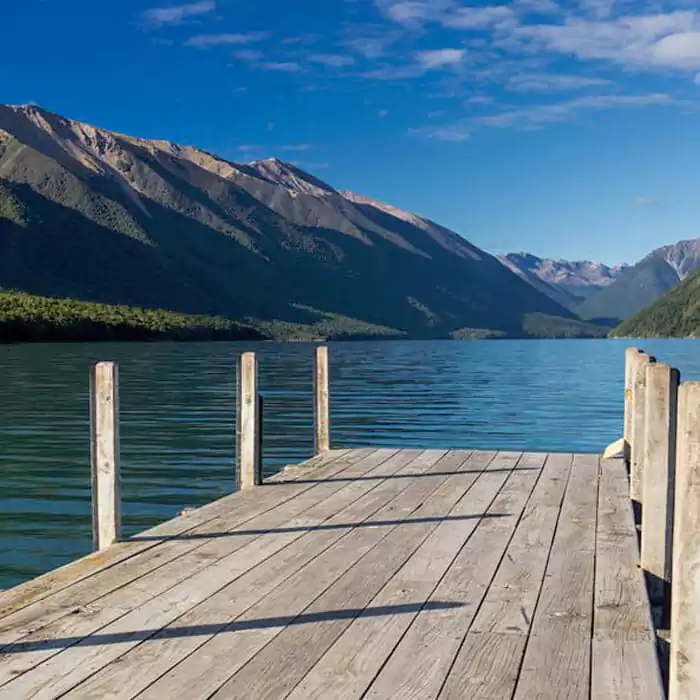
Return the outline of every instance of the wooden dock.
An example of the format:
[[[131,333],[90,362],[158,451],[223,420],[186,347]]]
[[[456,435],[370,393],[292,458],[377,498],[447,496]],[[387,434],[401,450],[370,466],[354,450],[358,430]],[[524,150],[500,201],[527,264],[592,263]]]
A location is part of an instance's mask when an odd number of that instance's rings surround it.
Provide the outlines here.
[[[240,359],[237,419],[237,479],[241,491],[120,542],[118,383],[114,366],[95,367],[92,394],[93,554],[0,595],[0,700],[24,698],[306,700],[661,700],[665,697],[647,588],[653,593],[671,624],[671,700],[699,699],[697,588],[700,584],[700,535],[696,524],[700,497],[700,383],[679,384],[678,373],[635,350],[628,353],[624,450],[631,460],[594,455],[403,449],[330,449],[327,351],[317,352],[315,413],[317,456],[262,482],[257,362],[249,354]],[[641,560],[635,513],[644,504]]]
[[[6,595],[0,620],[0,698],[163,698],[310,699],[615,698],[663,698],[629,495],[625,463],[589,455],[362,449],[331,451],[257,488],[235,494],[19,587]]]

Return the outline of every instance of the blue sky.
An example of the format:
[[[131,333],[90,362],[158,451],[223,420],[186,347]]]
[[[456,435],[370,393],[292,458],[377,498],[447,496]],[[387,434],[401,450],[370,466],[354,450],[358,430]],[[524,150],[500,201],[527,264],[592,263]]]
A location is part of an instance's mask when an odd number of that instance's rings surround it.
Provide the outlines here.
[[[27,0],[3,3],[2,85],[0,101],[12,104],[35,102],[58,113],[128,134],[195,145],[241,162],[273,155],[295,163],[333,184],[429,216],[492,252],[524,250],[551,257],[633,262],[658,245],[700,236],[700,176],[698,150],[700,91],[700,10],[695,0],[513,0],[501,3],[454,0],[206,0],[172,4],[164,0]]]

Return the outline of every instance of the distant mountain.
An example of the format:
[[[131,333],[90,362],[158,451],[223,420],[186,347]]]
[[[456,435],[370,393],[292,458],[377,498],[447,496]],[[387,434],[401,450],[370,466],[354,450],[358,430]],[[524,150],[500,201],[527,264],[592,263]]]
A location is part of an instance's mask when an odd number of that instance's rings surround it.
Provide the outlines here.
[[[615,337],[653,338],[658,337],[700,337],[700,270],[695,270],[669,292],[625,321],[611,333]]]
[[[252,325],[274,335],[274,328],[295,337],[301,328],[331,328],[341,336],[349,328],[415,337],[446,337],[460,331],[482,335],[528,335],[526,319],[534,314],[568,319],[574,315],[457,234],[429,220],[353,193],[342,192],[292,165],[273,159],[240,165],[190,146],[125,136],[56,115],[36,106],[0,107],[0,287],[37,295],[218,316]]]
[[[691,272],[700,267],[700,239],[693,239],[666,246],[653,251],[639,262],[623,271],[616,281],[598,294],[584,302],[577,310],[583,319],[615,318],[621,320],[626,319],[661,297],[673,288]]]
[[[587,299],[613,283],[621,274],[626,266],[620,265],[611,267],[604,264],[587,261],[568,261],[543,258],[523,252],[498,256],[502,263],[534,287],[568,309],[574,309]]]

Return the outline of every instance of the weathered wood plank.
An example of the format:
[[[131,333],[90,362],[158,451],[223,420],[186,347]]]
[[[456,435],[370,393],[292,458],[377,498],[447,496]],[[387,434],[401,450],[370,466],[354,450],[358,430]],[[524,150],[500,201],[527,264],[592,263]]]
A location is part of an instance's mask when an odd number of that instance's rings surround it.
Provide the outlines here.
[[[514,470],[487,512],[490,517],[482,519],[475,531],[429,599],[429,603],[419,614],[363,698],[406,700],[416,698],[428,699],[437,697],[463,640],[505,551],[541,471],[537,468],[530,471]],[[543,457],[537,457],[539,467]]]
[[[592,655],[592,675],[591,700],[663,700],[663,693],[646,589],[642,572],[638,565],[639,552],[631,502],[628,496],[628,482],[623,460],[606,460],[601,463],[599,496],[595,586],[595,598]]]
[[[314,434],[315,450],[318,454],[330,450],[330,421],[329,358],[327,346],[316,347],[315,353],[314,376]]]
[[[260,513],[260,493],[238,494],[230,495],[199,508],[192,512],[165,522],[142,533],[138,537],[119,543],[101,552],[94,553],[0,594],[0,619],[18,610],[53,594],[84,579],[158,545],[163,540],[181,535],[222,516],[232,518],[237,515],[243,520]],[[341,460],[353,452],[349,450],[338,450],[314,457],[304,464],[295,466],[289,477],[281,475],[280,481],[285,481],[313,473],[314,478],[321,480],[329,473],[334,473],[344,468]],[[286,499],[286,494],[278,492],[270,508]]]
[[[575,455],[571,473],[553,545],[515,693],[515,700],[529,700],[534,697],[553,700],[565,697],[570,700],[588,700],[590,691],[590,655],[593,606],[593,575],[594,569],[599,458],[594,455]]]
[[[262,468],[260,430],[261,432],[258,385],[258,367],[255,353],[247,352],[240,355],[238,359],[237,381],[236,442],[236,484],[239,491],[262,485]]]
[[[514,691],[537,600],[540,592],[565,491],[570,474],[573,456],[565,454],[548,455],[543,472],[534,490],[503,559],[461,648],[440,695],[441,700],[455,700],[466,697],[485,698],[510,698]]]
[[[355,567],[357,562],[363,562],[387,538],[394,532],[403,518],[412,514],[421,516],[436,489],[448,478],[440,471],[449,463],[437,460],[433,453],[432,464],[425,460],[420,464],[410,465],[423,475],[375,514],[370,521],[373,526],[354,529],[277,588],[272,593],[250,608],[225,629],[155,683],[139,699],[144,700],[171,696],[186,681],[191,699],[207,698],[230,679],[232,675],[254,661],[255,656],[291,624],[305,626],[325,623],[325,618],[348,613],[326,607],[312,612],[306,609],[327,590],[337,589],[336,583]]]
[[[451,486],[463,495],[450,513],[451,520],[441,523],[402,568],[368,605],[367,610],[386,609],[386,615],[360,614],[303,679],[290,695],[288,700],[322,700],[326,698],[345,700],[360,698],[426,602],[437,584],[478,525],[481,516],[489,507],[508,476],[507,461],[494,459],[481,475],[473,474],[476,455],[466,464],[468,471]]]
[[[215,581],[215,571],[232,581],[243,566],[254,565],[295,539],[303,536],[307,530],[322,523],[323,519],[362,495],[362,490],[355,487],[353,482],[331,480],[300,492],[296,499],[289,499],[277,508],[239,526],[219,533],[205,532],[202,546],[156,569],[122,589],[118,589],[91,604],[83,605],[76,611],[3,648],[4,656],[0,664],[0,685],[13,679],[19,673],[24,673],[53,657],[95,631],[126,616],[138,617],[151,603],[158,611],[165,600],[181,600],[195,605]],[[361,477],[398,454],[395,450],[377,450],[345,470],[345,475]],[[370,480],[362,483],[371,488],[378,483]],[[295,483],[279,488],[297,488]],[[276,528],[281,528],[282,534],[275,537]],[[61,639],[65,640],[63,644],[55,642]]]

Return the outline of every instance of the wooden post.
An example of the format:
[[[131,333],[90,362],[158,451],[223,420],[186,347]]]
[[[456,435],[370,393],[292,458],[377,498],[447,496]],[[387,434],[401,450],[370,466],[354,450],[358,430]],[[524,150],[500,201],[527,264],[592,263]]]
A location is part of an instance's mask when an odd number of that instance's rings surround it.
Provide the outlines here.
[[[93,526],[93,550],[98,551],[103,550],[119,540],[121,533],[120,458],[119,431],[119,406],[118,367],[112,362],[101,362],[92,367],[90,387],[91,447],[92,522]]]
[[[315,450],[316,454],[330,450],[330,423],[329,400],[329,373],[328,346],[320,346],[316,348],[314,374],[315,398],[314,406],[315,426]]]
[[[645,423],[644,433],[643,512],[641,543],[641,564],[646,573],[651,602],[663,605],[662,628],[668,629],[669,614],[674,506],[674,490],[676,450],[677,394],[680,377],[679,372],[665,364],[648,363],[646,367]]]
[[[700,382],[685,382],[679,389],[679,415],[678,419],[675,514],[673,542],[672,597],[671,624],[671,651],[669,689],[669,700],[697,700],[700,696]]]
[[[644,443],[644,422],[646,378],[646,366],[656,360],[644,353],[640,353],[633,364],[632,377],[633,395],[632,399],[631,446],[630,481],[631,499],[635,505],[637,518],[639,515],[639,510],[643,500]]]
[[[626,349],[625,354],[625,375],[624,398],[624,428],[623,432],[624,444],[624,456],[629,468],[631,457],[631,438],[632,426],[633,404],[633,374],[634,364],[641,351],[637,348],[631,347]]]
[[[254,353],[244,353],[239,357],[237,377],[237,435],[236,446],[237,460],[236,481],[238,490],[247,489],[262,484],[262,477],[259,432],[259,414],[257,380],[257,361]]]

